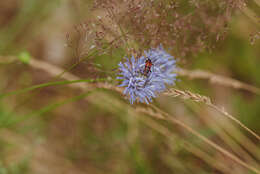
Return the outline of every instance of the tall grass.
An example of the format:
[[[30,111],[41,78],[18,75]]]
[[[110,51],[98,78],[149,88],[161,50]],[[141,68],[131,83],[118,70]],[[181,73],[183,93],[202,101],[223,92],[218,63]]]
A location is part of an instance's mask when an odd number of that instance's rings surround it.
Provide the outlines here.
[[[259,102],[260,86],[258,60],[259,55],[257,35],[258,31],[257,17],[253,14],[259,14],[258,1],[247,3],[242,0],[203,1],[199,0],[185,1],[140,1],[136,0],[124,1],[119,0],[71,1],[38,1],[25,0],[20,2],[13,0],[13,4],[0,2],[5,10],[0,12],[0,59],[0,173],[118,173],[242,173],[260,173],[259,124]],[[118,87],[119,82],[116,78],[118,64],[123,58],[133,55],[138,58],[145,50],[162,44],[175,58],[179,67],[176,71],[178,78],[174,86],[168,86],[166,91],[162,93],[150,104],[130,104],[123,88]],[[26,60],[21,56],[25,51],[27,55]],[[49,51],[54,46],[55,54]],[[59,47],[62,42],[65,47]]]

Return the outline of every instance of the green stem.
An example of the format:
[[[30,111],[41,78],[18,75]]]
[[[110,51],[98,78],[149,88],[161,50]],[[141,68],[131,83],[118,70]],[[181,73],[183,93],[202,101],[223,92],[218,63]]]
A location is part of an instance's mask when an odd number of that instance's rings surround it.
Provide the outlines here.
[[[65,81],[60,81],[50,82],[42,84],[36,85],[26,88],[18,90],[5,93],[1,94],[0,95],[0,99],[2,99],[4,97],[15,95],[16,95],[24,93],[40,88],[51,86],[59,85],[63,85],[77,83],[83,83],[81,82],[87,83],[100,82],[108,80],[104,78],[99,78],[101,79],[85,79],[81,80]]]

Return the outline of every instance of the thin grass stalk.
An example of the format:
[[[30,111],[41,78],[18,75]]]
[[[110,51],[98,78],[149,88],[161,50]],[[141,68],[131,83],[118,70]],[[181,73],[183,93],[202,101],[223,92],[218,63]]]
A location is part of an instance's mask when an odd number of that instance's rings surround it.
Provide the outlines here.
[[[231,124],[228,124],[228,122],[223,122],[222,125],[223,128],[227,134],[231,136],[238,142],[249,152],[253,155],[255,159],[260,160],[260,152],[258,146],[252,142],[252,140],[247,137],[242,133],[238,129],[238,128]]]
[[[156,107],[151,105],[148,106],[151,106],[155,111],[156,109],[156,112],[149,108],[139,107],[137,107],[133,109],[128,108],[128,114],[132,116],[136,116],[136,113],[144,113],[154,118],[163,120],[168,121],[181,127],[185,130],[189,132],[197,137],[201,140],[232,160],[238,164],[244,167],[249,170],[253,171],[258,174],[260,174],[260,171],[256,168],[246,163],[240,159],[236,156],[229,152],[210,140],[200,134],[192,128],[187,125],[181,121],[172,117],[169,114],[162,111]],[[113,98],[113,96],[103,93],[91,99],[92,102],[98,106],[105,108],[112,112],[120,113],[120,109],[129,107],[129,106]],[[100,100],[101,96],[104,98],[106,98],[106,102],[101,104]]]
[[[49,64],[39,60],[33,59],[30,62],[30,64],[33,68],[40,69],[48,73],[52,76],[56,76],[56,75],[61,73],[65,71],[64,70],[54,65]],[[96,82],[98,83],[93,83],[89,84],[85,83],[76,83],[71,85],[71,87],[80,89],[84,90],[89,89],[89,90],[95,88],[95,87],[102,88],[110,89],[121,93],[122,91],[122,89],[118,87],[112,85],[108,83],[102,83]],[[65,72],[62,77],[62,78],[66,80],[73,81],[80,80],[80,78],[68,72]]]
[[[174,90],[173,88],[168,91],[164,93],[165,95],[172,96],[176,97],[179,96],[185,99],[190,99],[197,102],[203,103],[209,106],[217,111],[221,113],[238,124],[254,136],[259,140],[260,140],[260,136],[255,133],[255,132],[248,128],[242,123],[223,109],[224,108],[219,108],[218,106],[214,105],[208,97],[202,96],[198,94],[194,94],[188,91],[183,91],[175,89]],[[70,73],[66,72],[62,69],[53,65],[34,59],[30,60],[30,65],[35,68],[44,70],[54,76],[63,73],[63,78],[69,80],[78,80],[81,79],[75,76]],[[112,89],[121,93],[123,89],[116,87],[112,85],[101,83],[97,83],[96,86],[103,88],[107,88]],[[90,87],[88,85],[84,84],[75,84],[77,88],[78,87],[82,89],[86,89],[86,87]]]
[[[259,140],[260,140],[260,136],[255,133],[255,132],[248,128],[242,123],[223,109],[224,108],[220,108],[212,103],[210,99],[207,97],[192,93],[188,91],[182,91],[173,88],[163,94],[170,96],[176,97],[179,96],[185,99],[190,99],[196,102],[204,103],[205,104],[212,108],[221,113],[238,124]],[[71,73],[66,72],[62,69],[53,65],[34,59],[30,60],[30,65],[35,68],[44,70],[54,76],[63,72],[63,78],[69,80],[79,80],[80,78],[71,74]],[[105,88],[114,90],[121,93],[122,89],[109,84],[103,83],[99,83],[95,84],[95,86],[100,88]],[[91,85],[90,86],[85,84],[75,84],[77,88],[78,87],[82,89],[86,89],[86,87],[90,87]],[[92,87],[94,87],[93,84]]]
[[[225,155],[239,164],[245,167],[246,168],[251,170],[259,174],[260,174],[259,170],[247,164],[229,152],[219,146],[213,142],[201,135],[190,127],[178,120],[171,117],[166,113],[161,114],[164,112],[157,109],[157,111],[160,111],[161,113],[155,113],[151,112],[150,115],[155,117],[156,118],[167,120],[182,127],[198,137],[200,139]],[[165,95],[172,96],[182,96],[182,97],[191,99],[198,102],[202,102],[207,104],[211,103],[208,97],[203,97],[197,94],[195,95],[189,92],[186,92],[174,89],[175,91],[166,92]],[[120,88],[115,87],[112,85],[102,83],[99,83],[95,84],[95,88],[96,87],[114,90],[119,92],[122,93],[122,89]],[[54,75],[54,73],[60,72],[61,69],[58,68],[57,70],[55,66],[52,66],[53,69],[54,67],[54,71],[50,71],[50,69],[41,67],[39,66],[35,66],[35,62],[31,65],[34,67],[40,68],[45,70],[45,71],[50,73]],[[77,77],[75,76],[69,76],[64,74],[63,78],[67,80],[77,80],[75,79],[69,79],[72,77]],[[89,87],[88,85],[84,84],[85,87]],[[84,87],[82,86],[76,86],[82,88]],[[36,62],[41,64],[43,62]],[[70,72],[69,75],[71,75]]]
[[[181,140],[182,146],[184,148],[191,153],[196,156],[203,160],[206,163],[216,169],[228,174],[232,171],[222,163],[221,163],[213,158],[213,157],[205,152],[199,148],[198,148],[192,144],[185,140]],[[168,138],[171,142],[175,142],[175,139],[173,133],[169,131],[169,129],[158,123],[152,119],[148,117],[139,116],[138,119],[148,126],[153,129],[157,132]],[[169,143],[167,143],[167,144],[171,150],[172,145]],[[179,138],[178,141],[180,141]]]
[[[214,117],[203,116],[203,114],[199,113],[200,112],[196,110],[191,108],[203,121],[205,121],[208,126],[209,127],[215,131],[219,136],[231,149],[232,147],[233,152],[241,157],[247,161],[257,166],[258,164],[256,161],[258,152],[257,151],[257,150],[252,153],[253,156],[254,154],[254,158],[248,154],[248,152],[244,150],[247,149],[250,153],[251,150],[253,150],[257,149],[257,147],[255,147],[252,149],[252,147],[249,148],[247,145],[248,143],[252,144],[251,140],[249,139],[246,140],[248,141],[241,141],[241,139],[240,139],[237,141],[234,140],[233,135],[236,134],[241,131],[237,130],[235,130],[237,131],[232,133],[234,134],[229,134],[227,132],[223,126],[223,122],[231,122],[228,120],[221,120],[217,119]],[[244,146],[246,148],[244,149],[240,146]],[[231,123],[228,123],[229,127],[230,127]]]
[[[196,102],[203,103],[217,111],[221,113],[225,116],[231,120],[235,122],[259,140],[260,140],[260,136],[253,131],[247,127],[242,123],[234,117],[224,110],[224,108],[221,108],[217,106],[212,103],[209,97],[198,95],[200,94],[196,94],[189,91],[184,91],[172,88],[165,92],[164,91],[164,95],[175,97],[180,97],[186,100],[187,99],[189,99]]]
[[[171,123],[176,124],[188,131],[197,137],[201,140],[217,150],[234,161],[246,168],[250,170],[256,172],[254,173],[260,174],[260,170],[246,163],[240,159],[236,156],[224,149],[212,141],[203,136],[196,131],[195,130],[179,120],[173,117],[156,107],[151,105],[154,110],[155,108],[156,112],[152,111],[151,109],[147,111],[147,109],[139,108],[138,107],[137,111],[146,113],[156,118],[170,121]]]
[[[256,94],[260,96],[260,88],[255,87],[255,86],[238,81],[238,80],[219,75],[206,71],[202,70],[189,70],[180,68],[175,72],[180,76],[185,76],[191,79],[204,79],[209,80],[210,83],[230,87],[237,89],[243,89]],[[80,62],[76,63],[70,67],[69,68],[68,70],[65,70],[54,65],[36,59],[32,59],[29,63],[29,65],[35,68],[44,70],[45,71],[52,75],[58,77],[62,77],[62,75],[64,79],[78,80],[80,79],[68,72],[69,70],[79,64]],[[6,60],[4,63],[2,60],[0,63],[2,64],[15,62],[18,59],[14,56],[7,56],[8,57],[8,61],[6,59],[6,55],[5,57],[0,55],[0,59]],[[80,61],[85,60],[84,58]]]
[[[222,132],[226,134],[231,137],[232,137],[232,141],[234,139],[239,145],[240,149],[241,148],[240,146],[244,147],[245,150],[246,148],[246,152],[250,153],[250,159],[253,155],[254,159],[256,159],[258,162],[260,159],[260,151],[256,144],[254,144],[254,142],[242,133],[239,129],[241,127],[238,127],[230,123],[233,121],[226,117],[221,117],[221,121],[219,115],[216,116],[213,116],[209,118],[207,117],[203,117],[206,119],[210,120],[212,123],[212,127],[214,130],[214,127],[219,128],[215,125],[217,124],[220,128],[221,127],[224,132]],[[202,117],[198,111],[196,111],[193,109],[198,115]],[[221,114],[220,112],[219,114]],[[244,155],[243,157],[245,157]]]
[[[181,76],[185,76],[189,78],[190,79],[204,79],[209,81],[210,83],[214,84],[223,85],[221,86],[231,87],[237,89],[243,89],[250,92],[255,94],[260,95],[260,88],[255,87],[255,86],[238,81],[238,80],[223,76],[219,75],[206,71],[198,69],[196,70],[190,70],[179,68],[178,71],[176,71],[177,74]]]

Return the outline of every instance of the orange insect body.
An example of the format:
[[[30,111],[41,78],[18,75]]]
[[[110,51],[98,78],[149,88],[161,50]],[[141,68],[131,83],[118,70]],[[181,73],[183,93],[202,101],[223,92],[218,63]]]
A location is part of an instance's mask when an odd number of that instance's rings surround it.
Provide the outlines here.
[[[147,76],[150,71],[151,73],[151,68],[153,64],[151,60],[148,58],[145,63],[144,75]]]

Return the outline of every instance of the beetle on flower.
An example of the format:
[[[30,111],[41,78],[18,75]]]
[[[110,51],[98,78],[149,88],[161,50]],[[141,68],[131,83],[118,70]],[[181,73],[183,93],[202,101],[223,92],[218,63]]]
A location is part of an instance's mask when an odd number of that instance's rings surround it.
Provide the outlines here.
[[[142,102],[142,103],[146,102],[147,103],[152,102],[152,98],[155,98],[158,94],[166,89],[166,84],[174,84],[176,78],[176,74],[172,72],[176,69],[176,62],[173,57],[164,50],[162,46],[157,47],[159,48],[153,48],[145,52],[146,56],[142,56],[138,58],[133,57],[132,55],[131,59],[126,58],[125,62],[121,62],[117,65],[119,65],[119,73],[117,79],[121,79],[122,83],[118,86],[125,87],[124,94],[128,96],[131,104],[133,104],[136,100]],[[149,70],[149,73],[144,74],[146,67],[147,59],[149,59],[152,65]]]

